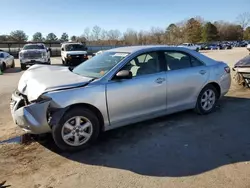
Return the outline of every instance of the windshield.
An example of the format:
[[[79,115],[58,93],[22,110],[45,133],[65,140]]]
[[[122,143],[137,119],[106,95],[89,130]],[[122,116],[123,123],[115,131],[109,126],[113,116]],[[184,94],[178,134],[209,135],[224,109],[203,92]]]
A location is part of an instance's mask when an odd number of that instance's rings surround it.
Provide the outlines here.
[[[73,69],[73,72],[80,75],[88,77],[100,78],[101,77],[108,72],[117,64],[128,55],[128,53],[118,52],[105,52],[101,54],[93,57],[90,59],[79,65]]]
[[[44,49],[46,48],[42,45],[27,45],[23,47],[24,50],[31,49]]]
[[[66,51],[85,51],[86,49],[84,45],[80,44],[70,44],[65,46]]]

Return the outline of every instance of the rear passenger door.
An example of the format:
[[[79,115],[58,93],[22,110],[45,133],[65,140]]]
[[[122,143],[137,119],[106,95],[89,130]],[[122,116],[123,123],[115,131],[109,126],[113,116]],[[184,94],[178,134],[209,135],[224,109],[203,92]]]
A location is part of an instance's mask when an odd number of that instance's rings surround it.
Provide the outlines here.
[[[169,112],[173,112],[186,109],[193,108],[196,103],[197,98],[201,89],[207,80],[209,75],[208,69],[205,64],[189,54],[185,52],[181,51],[164,51],[165,62],[167,67],[167,77],[166,75],[167,83],[167,108]]]

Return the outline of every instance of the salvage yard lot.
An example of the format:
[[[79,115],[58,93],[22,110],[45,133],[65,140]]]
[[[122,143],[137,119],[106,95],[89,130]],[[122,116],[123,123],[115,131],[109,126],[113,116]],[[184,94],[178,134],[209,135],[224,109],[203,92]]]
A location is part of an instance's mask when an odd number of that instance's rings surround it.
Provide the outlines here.
[[[250,90],[239,88],[232,84],[230,91],[219,103],[215,113],[204,116],[197,115],[192,111],[187,111],[128,126],[104,133],[96,145],[86,150],[76,153],[62,153],[56,149],[52,142],[33,142],[28,145],[22,145],[15,143],[0,143],[0,183],[7,180],[6,185],[16,188],[22,187],[29,188],[46,188],[51,187],[55,188],[82,187],[90,188],[95,187],[134,187],[162,187],[166,188],[199,187],[219,188],[224,187],[250,187],[250,126],[249,121],[250,107]],[[22,73],[17,59],[16,68],[7,70],[0,78],[0,142],[7,139],[23,134],[12,122],[9,109],[9,102],[11,93],[16,87]],[[248,54],[246,48],[237,48],[232,50],[212,51],[204,52],[204,54],[215,59],[226,62],[231,66],[237,61]],[[61,64],[60,58],[52,58],[52,64]]]

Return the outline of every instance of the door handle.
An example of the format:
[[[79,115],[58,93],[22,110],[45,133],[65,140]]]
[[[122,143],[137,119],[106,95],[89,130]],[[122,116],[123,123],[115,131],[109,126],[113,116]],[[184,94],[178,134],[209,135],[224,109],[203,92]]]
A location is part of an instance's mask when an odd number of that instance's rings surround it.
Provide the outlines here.
[[[165,78],[158,78],[154,81],[159,84],[160,84],[165,81]]]
[[[199,73],[203,75],[207,72],[204,70],[200,70]]]

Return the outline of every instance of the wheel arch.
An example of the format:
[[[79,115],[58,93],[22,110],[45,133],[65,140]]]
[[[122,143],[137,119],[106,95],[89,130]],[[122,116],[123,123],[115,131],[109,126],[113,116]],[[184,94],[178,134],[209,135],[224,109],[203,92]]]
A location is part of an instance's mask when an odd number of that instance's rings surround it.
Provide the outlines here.
[[[98,121],[99,119],[100,127],[101,131],[104,131],[104,119],[102,114],[98,108],[90,104],[86,103],[75,103],[77,104],[73,104],[67,107],[65,108],[67,108],[65,112],[64,113],[64,114],[68,111],[74,108],[84,108],[88,109],[94,113],[96,116],[97,114]]]
[[[218,92],[218,96],[216,97],[220,98],[221,94],[221,88],[219,84],[215,82],[209,82],[209,83],[205,85],[202,89],[208,86],[208,85],[212,85],[216,90]]]

